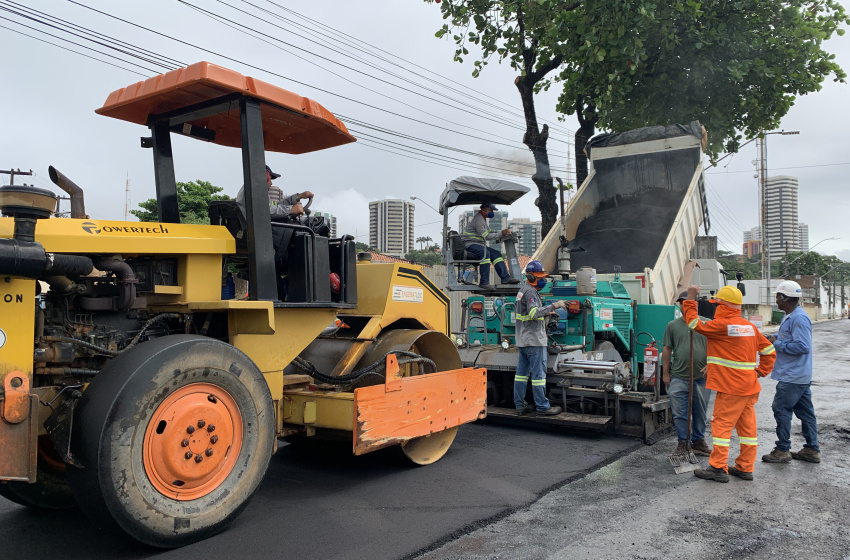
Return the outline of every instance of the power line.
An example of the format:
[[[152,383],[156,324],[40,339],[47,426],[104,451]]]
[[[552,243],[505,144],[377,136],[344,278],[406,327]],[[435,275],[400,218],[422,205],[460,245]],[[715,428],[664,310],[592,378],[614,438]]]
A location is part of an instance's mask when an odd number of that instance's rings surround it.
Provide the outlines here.
[[[513,148],[517,145],[510,145],[441,126],[382,108],[308,83],[279,73],[223,54],[216,51],[199,46],[189,42],[166,34],[83,4],[75,0],[67,0],[71,3],[134,27],[141,29],[170,40],[222,58],[269,74],[316,90],[381,112],[421,124],[463,136]]]
[[[126,56],[137,58],[144,61],[153,63],[171,69],[175,63],[183,65],[186,64],[175,59],[158,54],[154,52],[108,36],[84,27],[50,15],[40,11],[28,9],[31,14],[37,14],[44,17],[50,18],[51,22],[41,20],[36,17],[6,8],[3,8],[7,11],[35,22],[73,35],[80,38],[94,43],[102,47],[116,51]],[[369,125],[360,121],[356,121],[362,126],[366,126],[382,134],[404,138],[416,142],[423,143],[430,146],[475,156],[479,158],[505,162],[514,165],[533,168],[534,166],[525,162],[490,156],[469,151],[426,140],[380,127]],[[89,7],[72,1],[72,3],[123,22],[167,38],[219,56],[223,56],[215,52],[152,30],[144,27]],[[158,73],[154,70],[123,59],[119,57],[98,50],[28,26],[24,26],[64,41],[69,42],[128,64],[136,66],[153,73]],[[526,176],[520,173],[506,170],[495,167],[482,164],[478,164],[478,167],[516,176]],[[431,153],[432,155],[425,156],[432,158],[442,158],[442,161],[456,161],[462,164],[475,165],[463,160],[458,159]],[[82,31],[84,34],[75,33],[61,28],[54,24],[58,22],[62,25]],[[272,74],[277,75],[285,79],[291,79],[274,72],[253,65],[245,64],[247,65]],[[90,56],[89,58],[102,62],[139,74],[139,73]],[[410,146],[396,143],[401,151],[409,151]],[[70,49],[65,49],[77,54],[86,55]],[[62,48],[64,47],[49,42],[47,43]],[[227,57],[223,57],[238,62],[238,60]],[[10,21],[19,25],[25,25],[18,22]],[[474,138],[478,138],[477,136],[465,134]],[[478,139],[494,142],[484,138]],[[505,145],[509,147],[514,148],[514,145]],[[383,146],[387,146],[388,142],[384,142]],[[291,80],[298,83],[303,83],[296,80]],[[313,88],[310,84],[303,84]],[[420,151],[410,153],[422,153]]]
[[[388,58],[368,52],[361,48],[363,52],[422,79],[429,80],[427,77],[410,69],[412,67],[420,69],[443,80],[442,87],[475,100],[475,96],[444,83],[454,83],[454,81],[440,74],[362,40],[338,30],[314,19],[310,18],[270,0],[265,0],[270,4],[284,11],[329,31],[353,46],[364,45],[380,53],[385,54]],[[489,99],[505,106],[500,108],[494,103],[484,102],[485,104],[507,113],[512,113],[520,118],[527,124],[524,113],[520,114],[515,106],[467,86],[465,89],[475,92],[478,96],[477,100],[481,103],[481,98]],[[549,124],[551,129],[573,135],[575,131],[562,126],[558,123],[544,119],[537,119],[543,123]],[[280,16],[275,16],[301,28],[304,24],[298,24]],[[245,3],[255,6],[246,0],[241,0]],[[400,60],[401,63],[395,62],[390,58]]]
[[[446,103],[447,99],[476,111],[484,113],[483,110],[468,103],[446,96],[441,99],[436,99],[397,84],[375,75],[359,72],[349,65],[298,46],[267,34],[211,11],[201,8],[190,3],[186,0],[176,0],[206,15],[212,15],[231,24],[241,27],[280,43],[295,48],[319,59],[327,61],[352,71],[360,73],[366,77],[407,92],[458,110],[465,111],[459,107]],[[398,79],[421,88],[431,93],[439,94],[440,92],[415,83],[410,80],[389,72],[371,63],[361,60],[361,63],[371,68],[383,71]],[[486,114],[475,115],[495,123],[507,126],[515,127],[515,125],[502,119],[504,117],[492,115],[488,117]],[[229,4],[223,0],[215,0],[239,12],[269,25],[273,25],[266,20]],[[353,58],[350,54],[331,47],[326,47],[330,51],[349,58]],[[308,40],[310,40],[299,33],[290,31],[290,34]],[[279,30],[281,26],[274,26]]]
[[[263,42],[288,54],[306,61],[305,57],[263,38],[268,37],[285,45],[289,45],[298,50],[303,50],[295,46],[270,36],[206,10],[200,8],[182,0],[177,1],[220,23],[234,24],[245,29],[238,29],[229,24],[228,27],[238,32]],[[488,131],[454,122],[417,106],[368,87],[354,80],[345,77],[319,64],[310,62],[315,66],[330,74],[342,79],[367,91],[394,101],[404,106],[456,126],[463,126],[468,129],[490,134]],[[390,85],[394,84],[367,74],[366,76]],[[513,142],[513,139],[502,136],[490,136]],[[421,96],[421,94],[405,88],[400,88],[412,94]],[[330,60],[308,51],[303,51],[326,60]],[[339,64],[345,68],[354,71],[351,67]],[[432,98],[425,96],[429,100],[437,101]],[[445,105],[454,109],[451,105]],[[254,33],[261,35],[257,37]]]
[[[812,168],[834,166],[850,165],[850,162],[842,162],[840,163],[827,163],[799,166],[779,167],[771,168],[771,171],[794,169]],[[723,174],[752,173],[752,170],[744,170],[740,171],[706,171],[706,174]]]
[[[50,21],[40,20],[31,15],[17,11],[4,5],[0,9],[26,19],[57,30],[79,38],[87,40],[101,46],[115,50],[119,52],[133,56],[151,64],[158,65],[169,69],[168,66],[156,61],[150,59],[143,55],[132,53],[115,45],[111,45],[95,38],[86,36],[67,29],[60,28]],[[140,66],[142,68],[151,71],[156,71]]]
[[[2,25],[0,25],[0,28],[8,30],[47,44],[66,50],[96,61],[136,74],[140,76],[146,77],[146,75],[136,71],[86,54],[40,38]],[[8,18],[3,18],[1,15],[0,18],[9,21]],[[18,22],[12,22],[20,25]],[[45,32],[39,31],[39,32],[43,33]]]

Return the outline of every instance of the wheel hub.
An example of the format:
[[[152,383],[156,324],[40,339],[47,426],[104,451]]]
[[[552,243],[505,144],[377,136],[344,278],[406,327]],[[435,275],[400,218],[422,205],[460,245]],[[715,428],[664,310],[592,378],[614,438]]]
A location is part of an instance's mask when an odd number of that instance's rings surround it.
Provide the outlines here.
[[[145,470],[153,486],[165,496],[179,500],[190,500],[199,498],[210,493],[221,484],[232,470],[242,444],[242,421],[240,412],[234,399],[219,386],[206,383],[194,383],[180,388],[167,397],[157,408],[146,429],[143,454]]]

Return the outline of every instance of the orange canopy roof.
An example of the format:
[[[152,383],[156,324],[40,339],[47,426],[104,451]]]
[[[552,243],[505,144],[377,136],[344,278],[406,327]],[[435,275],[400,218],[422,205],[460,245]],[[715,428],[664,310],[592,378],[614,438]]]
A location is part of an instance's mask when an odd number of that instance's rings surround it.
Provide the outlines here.
[[[150,115],[163,114],[236,93],[262,100],[262,118],[265,150],[294,154],[306,153],[357,141],[349,133],[345,125],[319,103],[270,84],[208,62],[199,62],[134,84],[111,93],[102,107],[95,113],[147,126]],[[190,120],[189,124],[216,132],[213,143],[233,147],[241,147],[241,128],[238,105],[234,103],[234,108],[227,112]]]

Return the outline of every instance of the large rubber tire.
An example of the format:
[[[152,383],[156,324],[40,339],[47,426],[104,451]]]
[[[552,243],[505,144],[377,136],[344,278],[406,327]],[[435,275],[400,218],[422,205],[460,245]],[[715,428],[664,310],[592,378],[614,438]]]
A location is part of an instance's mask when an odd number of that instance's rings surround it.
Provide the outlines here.
[[[269,389],[259,369],[244,353],[225,343],[200,336],[176,335],[148,341],[111,360],[91,383],[78,405],[72,438],[72,449],[85,468],[68,467],[68,478],[79,505],[92,519],[108,528],[115,529],[144,544],[164,548],[183,546],[220,532],[244,509],[266,473],[274,442],[274,410]],[[199,421],[205,417],[220,423],[213,442],[213,431]],[[190,473],[184,479],[169,480],[175,474]],[[204,448],[215,449],[215,454],[206,455]]]
[[[54,449],[48,435],[39,436],[38,448],[37,481],[32,484],[21,482],[8,482],[0,483],[0,495],[11,501],[20,505],[36,509],[47,510],[58,510],[71,508],[77,506],[66,477],[65,465]]]

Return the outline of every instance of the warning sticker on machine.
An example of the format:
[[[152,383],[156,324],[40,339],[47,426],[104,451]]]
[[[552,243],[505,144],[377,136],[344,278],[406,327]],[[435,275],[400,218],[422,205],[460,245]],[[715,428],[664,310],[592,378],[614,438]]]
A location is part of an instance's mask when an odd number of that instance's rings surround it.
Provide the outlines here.
[[[392,300],[400,302],[423,303],[424,299],[424,288],[397,285],[393,285]]]
[[[600,319],[606,320],[613,320],[613,310],[611,309],[602,308],[600,311]]]

